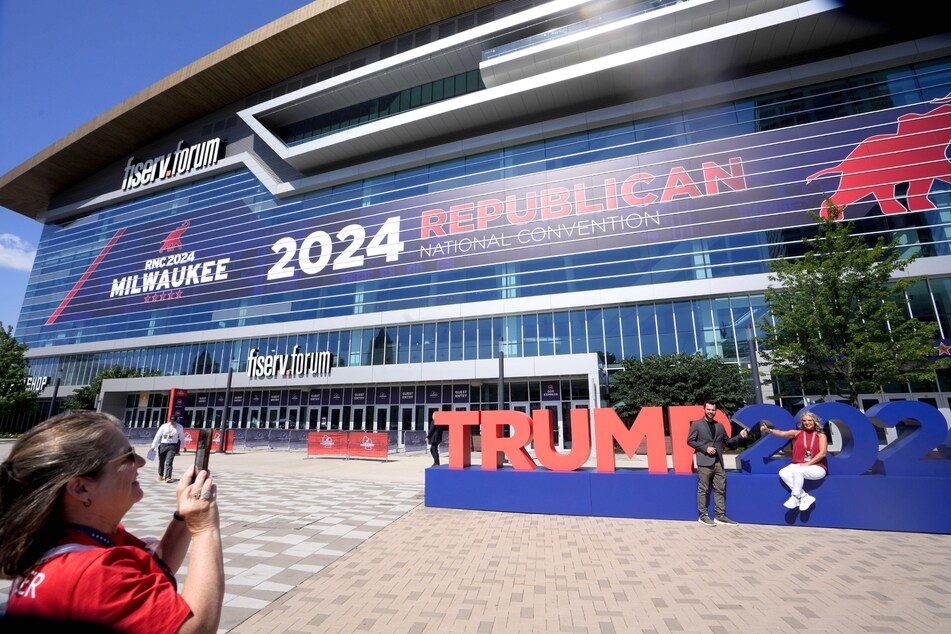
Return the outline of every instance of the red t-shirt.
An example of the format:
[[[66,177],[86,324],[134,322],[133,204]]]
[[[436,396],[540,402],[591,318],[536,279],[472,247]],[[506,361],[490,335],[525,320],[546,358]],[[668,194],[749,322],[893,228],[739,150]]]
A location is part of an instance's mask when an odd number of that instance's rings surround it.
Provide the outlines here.
[[[23,577],[16,579],[11,589],[7,607],[7,615],[34,617],[105,625],[119,632],[133,632],[140,634],[176,632],[191,613],[189,606],[179,594],[172,582],[144,547],[144,543],[128,533],[120,526],[118,532],[107,536],[117,546],[104,548],[88,536],[71,532],[68,543],[80,544],[87,548],[61,554],[35,566]]]
[[[819,452],[820,448],[819,432],[810,432],[800,431],[794,439],[792,449],[792,462],[797,464],[806,462]],[[819,462],[816,465],[828,470],[825,457]],[[807,450],[811,452],[809,458],[806,457]]]

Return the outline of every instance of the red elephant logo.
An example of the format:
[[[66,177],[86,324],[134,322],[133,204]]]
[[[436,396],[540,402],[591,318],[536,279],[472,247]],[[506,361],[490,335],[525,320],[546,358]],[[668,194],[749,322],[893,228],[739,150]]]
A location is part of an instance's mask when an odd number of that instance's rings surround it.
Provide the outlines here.
[[[181,236],[190,227],[190,221],[186,220],[184,223],[168,234],[159,250],[159,254],[167,251],[171,252],[177,249],[182,249]]]
[[[820,211],[822,217],[828,217],[830,201],[840,209],[869,196],[875,197],[884,214],[924,211],[936,208],[928,197],[935,180],[951,183],[951,163],[945,154],[951,138],[951,95],[931,102],[944,104],[924,114],[910,113],[897,118],[897,133],[871,136],[858,144],[844,160],[835,166],[824,169],[809,176],[806,183],[826,174],[840,173],[841,177],[838,189],[822,204]],[[896,186],[908,182],[906,198],[907,210],[896,198]]]

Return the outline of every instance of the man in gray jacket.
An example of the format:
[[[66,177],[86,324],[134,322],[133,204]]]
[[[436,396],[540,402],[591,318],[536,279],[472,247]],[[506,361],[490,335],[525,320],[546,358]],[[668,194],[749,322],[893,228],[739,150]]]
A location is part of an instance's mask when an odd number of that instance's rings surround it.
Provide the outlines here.
[[[735,437],[727,439],[725,427],[714,420],[717,410],[717,402],[708,399],[704,404],[704,417],[691,423],[687,443],[695,450],[698,478],[698,490],[697,499],[700,523],[706,526],[714,526],[718,525],[733,526],[738,524],[726,516],[725,508],[726,490],[726,478],[722,453],[724,446],[735,447],[748,437],[748,431],[744,429]],[[710,519],[708,511],[710,486],[712,480],[714,495],[715,519]]]

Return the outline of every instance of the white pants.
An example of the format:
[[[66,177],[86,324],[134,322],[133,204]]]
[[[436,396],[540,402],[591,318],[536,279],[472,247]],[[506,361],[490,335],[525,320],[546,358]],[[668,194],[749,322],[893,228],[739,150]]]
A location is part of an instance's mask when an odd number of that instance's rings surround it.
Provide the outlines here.
[[[790,488],[792,496],[797,497],[801,497],[804,480],[819,480],[826,476],[827,471],[818,465],[802,466],[797,463],[792,463],[783,468],[779,471],[779,475],[785,484]]]

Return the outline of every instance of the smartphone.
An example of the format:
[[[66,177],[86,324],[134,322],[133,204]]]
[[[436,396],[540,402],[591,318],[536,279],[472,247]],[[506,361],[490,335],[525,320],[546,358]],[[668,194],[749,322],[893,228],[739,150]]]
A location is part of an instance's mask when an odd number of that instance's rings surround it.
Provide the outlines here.
[[[206,428],[198,430],[198,439],[196,448],[195,461],[196,474],[203,470],[207,470],[210,456],[211,446],[211,429]]]

